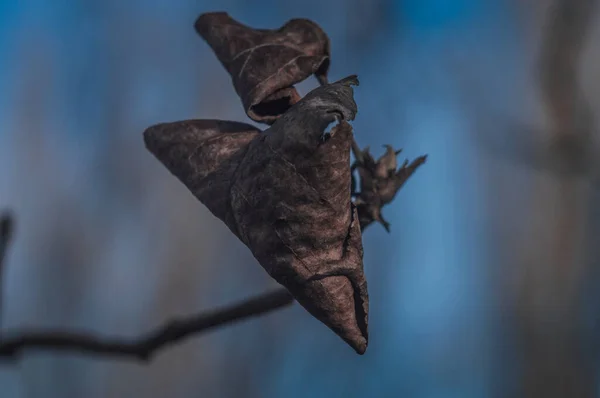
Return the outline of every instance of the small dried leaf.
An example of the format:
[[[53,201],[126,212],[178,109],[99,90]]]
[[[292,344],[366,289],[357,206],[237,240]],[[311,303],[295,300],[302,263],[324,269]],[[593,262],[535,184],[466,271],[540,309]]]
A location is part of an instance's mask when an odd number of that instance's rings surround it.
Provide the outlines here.
[[[386,153],[376,161],[370,155],[368,147],[361,151],[357,146],[353,148],[357,160],[352,168],[357,170],[360,180],[360,192],[355,192],[357,208],[361,224],[363,228],[375,221],[380,222],[389,233],[390,225],[383,217],[381,211],[382,207],[391,202],[399,190],[418,167],[425,163],[427,156],[421,156],[409,163],[406,159],[397,171],[397,162],[396,157],[402,150],[395,151],[390,145],[386,145]]]
[[[236,91],[241,98],[247,115],[255,121],[271,124],[301,98],[293,86],[314,73],[321,83],[326,83],[329,64],[330,45],[328,37],[316,23],[306,19],[292,19],[277,30],[253,29],[238,22],[224,12],[214,12],[200,15],[195,24],[195,29],[210,46],[222,64],[230,74]]]
[[[355,75],[338,82],[322,86],[314,90],[293,106],[267,130],[260,134],[247,125],[236,124],[236,132],[217,133],[214,122],[181,122],[153,126],[145,132],[147,146],[188,188],[248,246],[259,263],[274,279],[287,288],[301,305],[340,336],[361,355],[367,348],[368,300],[367,285],[363,270],[363,248],[358,214],[350,196],[350,148],[353,141],[352,128],[346,121],[354,119],[357,111],[351,86],[359,83]],[[340,121],[331,131],[329,140],[323,141],[322,137],[330,123]],[[228,127],[232,122],[217,122]]]

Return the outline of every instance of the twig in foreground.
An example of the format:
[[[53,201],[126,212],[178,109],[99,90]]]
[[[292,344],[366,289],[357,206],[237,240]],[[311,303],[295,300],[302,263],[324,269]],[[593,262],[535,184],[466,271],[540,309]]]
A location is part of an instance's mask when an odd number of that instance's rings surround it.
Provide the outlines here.
[[[32,348],[79,352],[100,355],[126,357],[148,362],[160,349],[165,348],[195,334],[207,331],[213,328],[238,321],[248,317],[260,315],[281,307],[289,305],[294,301],[286,289],[281,288],[272,292],[261,295],[230,307],[184,319],[176,319],[168,322],[163,326],[139,338],[133,340],[110,338],[101,338],[91,334],[57,331],[37,331],[33,332],[19,331],[12,337],[7,334],[0,339],[0,360],[13,359],[17,358],[22,351]]]
[[[4,258],[5,253],[12,235],[13,227],[13,220],[11,215],[7,212],[3,212],[0,218],[0,266],[2,265]]]
[[[9,212],[3,212],[0,216],[0,270],[1,272],[6,251],[10,242],[12,236],[13,230],[13,218]]]
[[[14,224],[12,215],[8,212],[3,212],[0,216],[0,320],[1,322],[2,308],[2,296],[3,292],[2,288],[3,280],[3,264],[6,252],[10,242],[13,232],[13,224]]]

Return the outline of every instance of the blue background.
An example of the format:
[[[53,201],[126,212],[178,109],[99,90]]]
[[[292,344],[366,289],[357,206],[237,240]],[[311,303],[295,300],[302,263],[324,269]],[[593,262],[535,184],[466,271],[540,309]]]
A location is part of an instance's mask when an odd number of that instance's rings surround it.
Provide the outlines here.
[[[490,135],[497,130],[492,113],[507,118],[520,114],[529,82],[530,33],[518,6],[509,1],[445,0],[305,0],[301,1],[81,0],[64,1],[4,0],[0,2],[0,206],[9,207],[18,215],[17,236],[8,258],[3,291],[3,327],[57,327],[83,329],[106,335],[133,337],[173,317],[228,304],[275,287],[244,246],[144,149],[141,133],[147,126],[159,122],[195,118],[218,118],[248,122],[228,75],[192,26],[199,13],[220,9],[252,27],[275,28],[294,17],[310,18],[322,26],[332,41],[331,81],[357,73],[361,83],[354,93],[360,110],[354,126],[358,143],[380,156],[383,143],[404,148],[403,156],[413,158],[426,152],[430,159],[383,212],[392,225],[391,235],[376,224],[364,233],[365,265],[371,296],[370,343],[367,355],[360,357],[298,305],[205,334],[163,352],[150,364],[33,351],[12,366],[0,366],[2,398],[33,397],[367,397],[480,398],[510,395],[518,382],[514,343],[503,305],[506,283],[497,278],[504,266],[498,236],[512,235],[523,197],[516,195],[528,185],[526,178],[511,177],[515,171],[492,162],[476,143],[484,125]],[[498,201],[497,176],[504,176],[505,199]],[[312,78],[298,86],[303,94],[318,84]]]

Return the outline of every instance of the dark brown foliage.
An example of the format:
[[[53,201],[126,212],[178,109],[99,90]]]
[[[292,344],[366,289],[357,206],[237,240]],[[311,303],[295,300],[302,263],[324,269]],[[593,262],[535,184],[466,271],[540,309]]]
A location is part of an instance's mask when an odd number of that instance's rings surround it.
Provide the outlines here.
[[[301,19],[291,20],[278,30],[251,29],[235,21],[223,12],[200,15],[194,27],[205,38],[229,73],[250,118],[273,125],[263,132],[245,123],[215,120],[190,120],[156,125],[143,132],[146,146],[212,213],[223,221],[238,238],[248,246],[257,260],[271,276],[286,288],[248,300],[226,309],[170,322],[150,333],[130,341],[102,338],[82,333],[60,331],[22,332],[0,337],[0,357],[13,358],[27,348],[60,349],[149,360],[156,351],[193,334],[288,305],[295,298],[314,316],[332,329],[361,355],[367,349],[368,301],[367,285],[363,270],[363,254],[361,230],[374,221],[380,221],[387,229],[390,225],[381,217],[381,208],[390,202],[401,187],[427,157],[422,156],[396,170],[396,152],[389,145],[387,153],[376,162],[366,149],[362,152],[355,143],[349,121],[354,119],[357,109],[351,86],[359,83],[355,75],[328,85],[329,41],[324,32],[313,22]],[[301,99],[293,86],[314,73],[322,85]],[[12,231],[12,219],[8,215],[0,220],[0,265]],[[358,170],[361,192],[356,192],[356,183],[351,173]],[[349,167],[351,147],[356,157],[355,165]],[[339,123],[329,132],[325,131],[334,121]]]
[[[360,191],[356,192],[356,183],[353,176],[352,183],[352,191],[358,211],[360,222],[363,229],[374,221],[380,222],[389,233],[390,225],[381,214],[382,207],[391,202],[399,190],[418,167],[425,163],[427,156],[421,156],[409,163],[407,158],[397,170],[397,156],[402,150],[395,150],[389,145],[385,145],[386,153],[376,161],[370,153],[368,147],[362,150],[353,144],[353,150],[356,160],[352,166],[352,170],[357,170],[360,180]]]
[[[352,130],[346,120],[353,120],[357,110],[353,98],[351,84],[358,84],[356,77],[352,76],[337,82],[319,87],[304,97],[262,134],[253,131],[227,132],[215,137],[213,129],[216,122],[196,121],[169,123],[152,127],[145,131],[146,145],[189,189],[247,245],[261,265],[273,278],[286,287],[311,314],[331,328],[361,354],[366,350],[368,297],[362,262],[363,249],[358,215],[350,196],[350,152],[353,139]],[[341,122],[326,136],[325,129],[336,120]]]
[[[204,38],[231,76],[236,91],[241,98],[247,115],[255,121],[271,124],[301,98],[293,86],[314,73],[321,83],[325,83],[329,65],[330,46],[328,37],[316,23],[305,19],[292,19],[277,30],[253,29],[238,22],[224,12],[203,13],[195,23],[196,31]]]

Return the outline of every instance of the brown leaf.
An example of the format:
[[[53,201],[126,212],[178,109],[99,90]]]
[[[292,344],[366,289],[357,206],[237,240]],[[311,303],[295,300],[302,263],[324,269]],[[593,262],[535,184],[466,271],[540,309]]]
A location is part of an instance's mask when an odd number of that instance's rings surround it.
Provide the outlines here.
[[[360,178],[360,192],[354,192],[359,218],[363,229],[374,221],[380,222],[389,233],[390,225],[383,217],[381,213],[382,207],[391,202],[399,190],[418,167],[425,163],[427,156],[421,156],[409,163],[406,159],[397,171],[397,156],[402,150],[395,151],[390,145],[385,145],[386,153],[376,161],[369,152],[368,146],[363,151],[354,145],[353,150],[357,161],[351,168],[357,170]]]
[[[353,139],[352,129],[346,120],[353,120],[357,111],[351,86],[359,83],[355,75],[337,82],[319,87],[304,97],[262,134],[255,133],[230,133],[226,153],[217,150],[222,144],[215,141],[217,135],[197,131],[193,137],[186,121],[155,126],[145,132],[148,148],[218,217],[248,246],[257,260],[274,279],[287,288],[301,305],[340,336],[360,354],[365,352],[367,345],[368,294],[362,259],[363,253],[361,233],[357,211],[350,198],[350,150]],[[331,131],[328,139],[324,139],[326,128],[334,121],[340,121]],[[183,140],[176,138],[181,134],[190,138]],[[159,150],[168,147],[181,149]],[[211,139],[211,145],[204,144]],[[162,142],[157,146],[151,143]]]
[[[180,180],[184,183],[191,192],[203,202],[216,217],[225,221],[229,211],[226,199],[229,195],[230,181],[237,166],[249,144],[261,132],[256,127],[244,123],[215,120],[188,120],[159,124],[148,128],[144,133],[144,138],[147,149],[152,153]],[[231,231],[236,232],[234,227]]]
[[[195,24],[195,29],[214,51],[219,60],[231,75],[234,87],[241,98],[247,115],[255,121],[271,124],[301,98],[293,86],[314,74],[322,84],[326,82],[329,65],[330,46],[328,37],[316,23],[306,19],[292,19],[277,30],[253,29],[238,22],[224,12],[214,12],[200,15]]]

